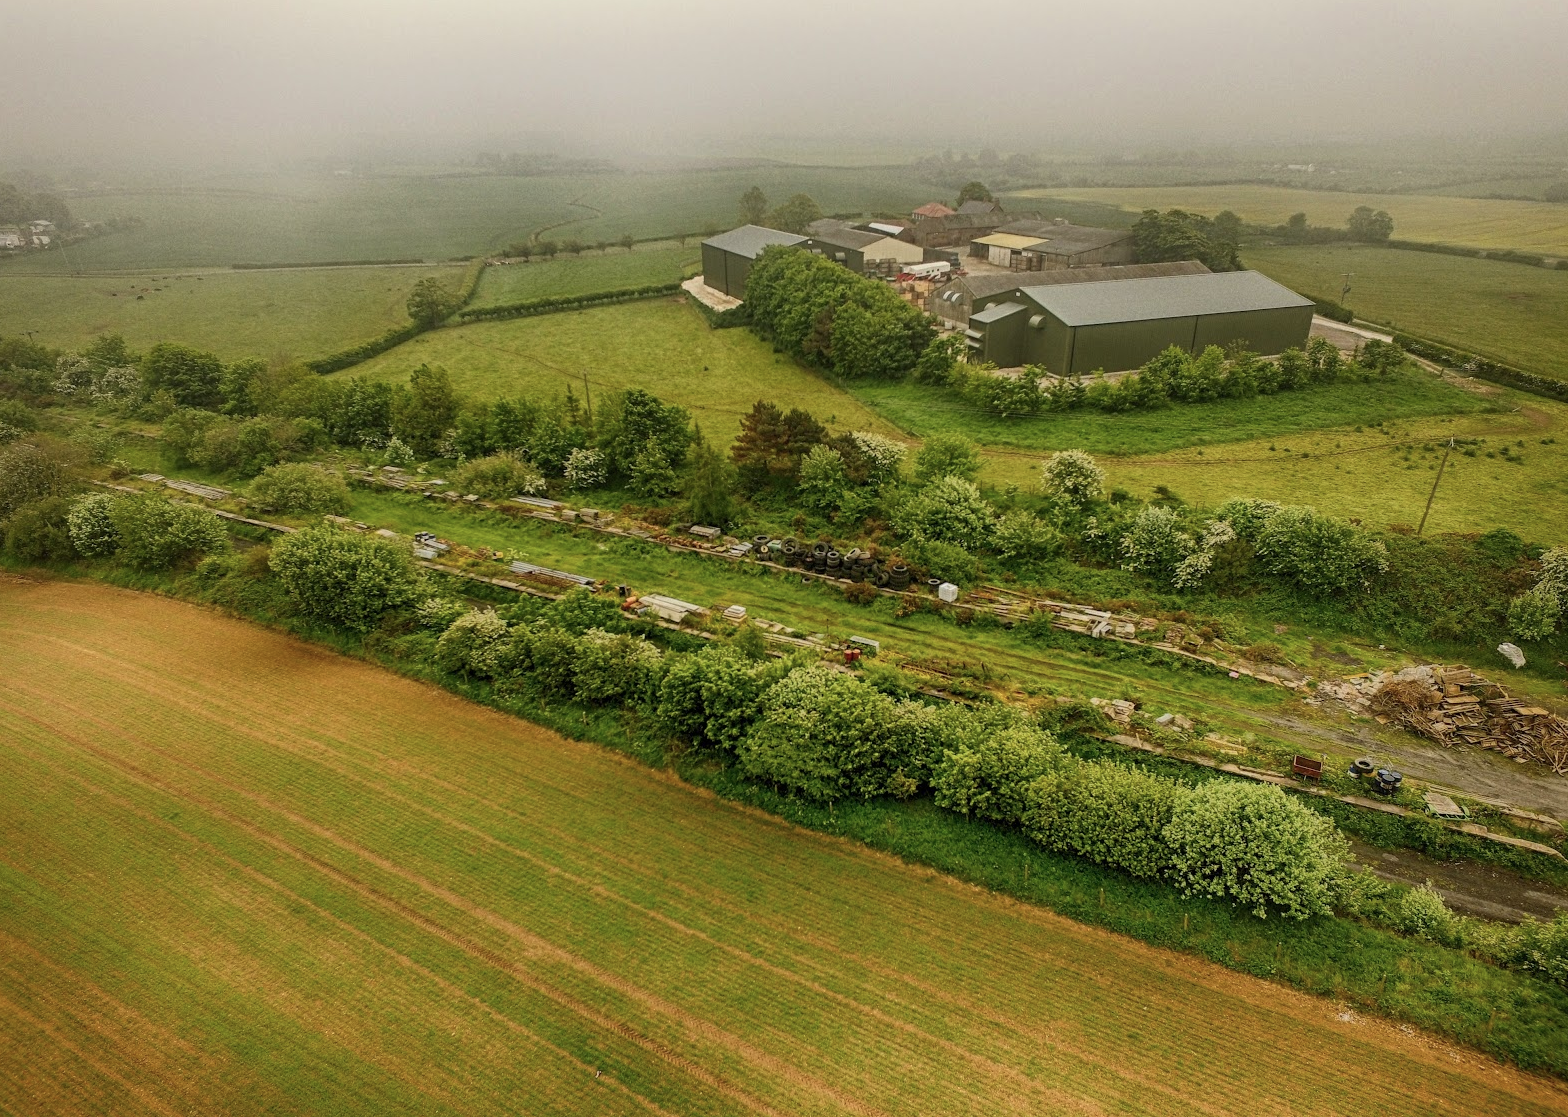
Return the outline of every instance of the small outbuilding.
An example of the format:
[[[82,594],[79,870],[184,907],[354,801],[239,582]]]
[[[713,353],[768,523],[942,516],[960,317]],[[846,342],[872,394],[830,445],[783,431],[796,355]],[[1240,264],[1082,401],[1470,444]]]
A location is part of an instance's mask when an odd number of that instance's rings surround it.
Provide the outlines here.
[[[940,202],[931,202],[914,209],[911,215],[916,221],[945,218],[953,215],[956,211]]]
[[[1313,302],[1254,271],[1230,272],[1105,281],[1017,286],[977,300],[965,334],[971,360],[1006,367],[1038,364],[1054,375],[1079,375],[1136,369],[1171,345],[1195,353],[1210,345],[1239,344],[1267,356],[1306,344],[1314,310]]]
[[[806,241],[806,237],[756,225],[747,225],[705,240],[702,245],[703,281],[706,286],[736,299],[743,299],[746,281],[753,262],[764,248],[774,245],[799,245]]]
[[[990,263],[1020,271],[1037,271],[1075,267],[1132,264],[1137,256],[1132,231],[1079,226],[1063,221],[1015,220],[1002,225],[991,234],[974,238],[970,243],[970,257],[987,259]]]

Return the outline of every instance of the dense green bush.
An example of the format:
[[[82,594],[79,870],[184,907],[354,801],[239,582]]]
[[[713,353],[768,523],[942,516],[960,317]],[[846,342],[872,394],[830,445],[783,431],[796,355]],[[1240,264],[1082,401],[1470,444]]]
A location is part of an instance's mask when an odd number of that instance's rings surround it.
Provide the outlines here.
[[[54,496],[27,504],[14,511],[3,525],[3,543],[6,554],[30,563],[71,559],[76,553],[69,529],[70,497]]]
[[[1186,893],[1233,900],[1262,918],[1274,909],[1295,920],[1331,912],[1349,858],[1349,846],[1331,821],[1289,798],[1277,787],[1228,781],[1212,781],[1178,798],[1163,834],[1171,855],[1170,878]]]
[[[995,509],[983,498],[974,482],[950,474],[931,481],[902,503],[894,513],[894,527],[908,540],[952,544],[970,550],[977,550],[989,545],[996,525]]]
[[[901,379],[909,374],[936,336],[932,320],[882,283],[857,275],[832,261],[786,246],[770,246],[757,257],[748,276],[746,298],[754,328],[792,356],[850,379]]]
[[[420,598],[420,578],[409,548],[372,536],[361,535],[321,525],[284,536],[273,546],[269,565],[291,597],[306,615],[359,632],[373,628],[387,611],[407,606]]]
[[[851,676],[813,666],[795,670],[763,694],[761,715],[737,749],[743,770],[752,777],[815,801],[826,802],[849,797],[867,798],[887,792],[891,776],[903,763],[892,728],[895,721],[895,702]]]
[[[453,491],[464,494],[475,494],[488,499],[503,499],[518,495],[535,495],[545,490],[545,479],[536,467],[510,452],[502,452],[466,462],[452,474]]]
[[[341,514],[348,510],[350,499],[348,488],[340,475],[311,464],[295,463],[268,467],[250,486],[249,495],[256,508],[266,512],[305,513],[313,512]]]
[[[1017,723],[994,730],[970,733],[937,761],[930,777],[937,804],[953,811],[1004,822],[1018,822],[1028,808],[1028,791],[1031,785],[1061,764],[1066,753],[1052,735],[1028,724]]]
[[[1261,566],[1267,571],[1291,581],[1311,595],[1330,596],[1366,587],[1374,576],[1388,569],[1387,548],[1350,523],[1324,516],[1307,506],[1283,507],[1269,517],[1254,541]]]
[[[29,439],[0,446],[0,523],[4,521],[25,505],[56,496],[68,495],[79,487],[78,472],[79,453],[63,445],[44,439]]]
[[[229,549],[229,538],[222,520],[206,509],[175,503],[154,495],[118,497],[110,508],[110,517],[119,541],[116,553],[120,561],[134,568],[148,570],[166,569],[189,562],[201,556]]]
[[[1041,465],[1042,486],[1046,494],[1074,508],[1081,508],[1103,497],[1105,474],[1093,457],[1081,450],[1057,451]]]
[[[455,674],[476,674],[488,676],[493,675],[493,662],[488,657],[494,645],[508,636],[507,622],[492,610],[471,610],[454,619],[445,629],[437,641],[434,654],[435,661],[442,669]]]
[[[608,632],[598,628],[587,631],[578,641],[573,679],[576,695],[583,701],[599,703],[647,705],[657,697],[663,668],[663,656],[659,649],[640,636]]]
[[[1115,763],[1099,761],[1068,765],[1041,777],[1029,786],[1023,822],[1027,834],[1051,850],[1075,853],[1098,863],[1114,866],[1140,877],[1160,877],[1169,871],[1173,862],[1164,832],[1185,789],[1168,779]]]

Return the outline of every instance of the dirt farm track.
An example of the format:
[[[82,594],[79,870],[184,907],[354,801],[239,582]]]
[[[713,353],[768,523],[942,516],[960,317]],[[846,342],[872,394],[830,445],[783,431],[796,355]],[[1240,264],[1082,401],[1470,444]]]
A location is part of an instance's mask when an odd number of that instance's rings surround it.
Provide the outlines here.
[[[1535,1114],[1568,1112],[1568,1088],[1273,985],[1088,928],[726,803],[620,758],[379,670],[183,603],[100,587],[0,578],[0,1113],[9,1114],[981,1114]]]

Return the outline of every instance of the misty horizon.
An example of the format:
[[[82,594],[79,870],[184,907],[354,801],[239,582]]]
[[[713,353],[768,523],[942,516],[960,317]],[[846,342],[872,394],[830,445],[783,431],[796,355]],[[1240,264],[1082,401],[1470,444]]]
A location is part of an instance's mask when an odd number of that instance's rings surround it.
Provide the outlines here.
[[[14,48],[0,74],[5,166],[204,163],[427,153],[439,159],[486,150],[546,148],[633,160],[762,156],[854,147],[875,163],[945,148],[1110,151],[1246,145],[1296,148],[1388,138],[1461,137],[1480,144],[1540,137],[1554,151],[1568,122],[1568,78],[1555,57],[1568,37],[1568,6],[1539,3],[1330,4],[1305,15],[1221,0],[1175,9],[1142,0],[1053,12],[1011,1],[972,14],[881,3],[845,8],[815,3],[764,12],[738,12],[705,0],[676,7],[613,3],[592,13],[473,3],[432,13],[410,3],[285,3],[238,9],[176,1],[130,8],[102,3],[27,7],[7,20]]]

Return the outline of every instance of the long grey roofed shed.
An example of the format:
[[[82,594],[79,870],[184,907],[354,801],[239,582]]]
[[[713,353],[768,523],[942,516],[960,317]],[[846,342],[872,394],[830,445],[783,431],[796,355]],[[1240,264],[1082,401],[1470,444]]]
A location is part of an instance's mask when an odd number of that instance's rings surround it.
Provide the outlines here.
[[[1068,326],[1079,326],[1312,306],[1312,302],[1255,271],[1239,271],[1194,275],[1031,286],[1021,288],[1027,296]]]

